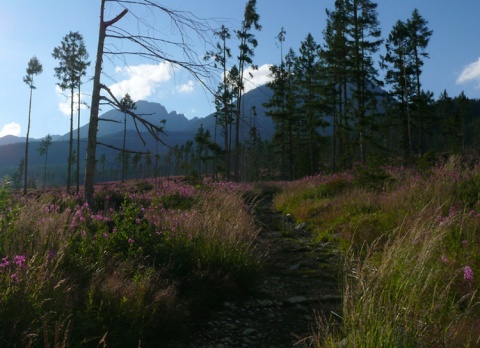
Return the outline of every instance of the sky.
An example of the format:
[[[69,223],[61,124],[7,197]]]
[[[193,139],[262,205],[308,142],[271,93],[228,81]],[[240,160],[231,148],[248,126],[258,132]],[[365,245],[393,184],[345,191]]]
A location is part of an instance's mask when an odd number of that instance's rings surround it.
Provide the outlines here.
[[[26,136],[28,120],[29,88],[23,81],[29,59],[35,55],[43,65],[43,72],[34,79],[36,88],[33,92],[30,137],[40,139],[48,135],[62,135],[68,133],[70,128],[69,98],[57,86],[58,81],[54,76],[54,68],[59,64],[52,56],[53,50],[69,32],[78,32],[83,35],[91,63],[82,86],[82,102],[90,105],[91,81],[96,54],[99,20],[100,0],[44,0],[40,1],[22,0],[9,1],[3,0],[0,4],[0,107],[0,137],[7,135]],[[463,0],[459,3],[448,0],[378,0],[378,14],[383,38],[386,38],[397,20],[407,21],[415,7],[428,22],[428,26],[433,32],[427,51],[431,57],[425,62],[422,78],[423,89],[432,91],[436,99],[445,89],[450,97],[458,96],[462,91],[470,98],[480,98],[480,43],[477,38],[480,31],[480,0]],[[145,100],[161,103],[168,110],[184,114],[187,118],[204,117],[214,112],[213,96],[191,76],[162,62],[155,62],[135,57],[125,57],[125,59],[104,59],[102,81],[120,98],[128,92],[134,100]],[[297,53],[301,42],[310,32],[320,45],[326,19],[325,8],[333,9],[334,0],[257,0],[257,11],[260,16],[261,32],[254,32],[259,44],[255,51],[254,63],[260,68],[253,75],[249,89],[268,81],[269,65],[280,63],[280,51],[275,39],[283,26],[286,32],[284,51],[292,47]],[[172,9],[190,12],[198,18],[209,19],[212,27],[218,27],[222,23],[233,29],[238,29],[242,21],[246,0],[184,0],[180,1],[156,0],[160,4]],[[140,8],[135,8],[133,13],[154,26],[165,39],[175,38],[175,31],[165,17]],[[124,29],[136,34],[139,28],[145,33],[131,12],[117,24]],[[201,58],[209,47],[192,34],[188,42]],[[106,9],[106,20],[115,17],[121,10],[109,2]],[[85,105],[81,111],[81,125],[88,123],[89,111]],[[239,43],[233,36],[228,44],[233,50]],[[179,58],[171,47],[164,47],[173,58]],[[129,48],[107,39],[106,45],[115,44],[117,48]],[[228,65],[236,63],[232,57]]]

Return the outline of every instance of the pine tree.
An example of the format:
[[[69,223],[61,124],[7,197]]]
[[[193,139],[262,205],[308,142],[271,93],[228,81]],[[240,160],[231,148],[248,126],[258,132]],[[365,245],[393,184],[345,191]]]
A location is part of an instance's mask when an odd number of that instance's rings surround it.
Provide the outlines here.
[[[77,32],[71,32],[63,38],[60,46],[54,48],[52,56],[59,61],[58,67],[54,67],[55,75],[60,81],[57,85],[63,90],[70,90],[70,104],[71,108],[70,119],[70,136],[68,162],[67,185],[67,192],[70,192],[70,187],[72,178],[73,138],[73,125],[74,103],[74,90],[79,87],[81,83],[81,77],[86,74],[86,69],[90,63],[88,60],[88,53],[86,49],[82,35]]]
[[[308,34],[304,41],[302,41],[298,56],[295,61],[294,74],[296,90],[298,101],[298,110],[300,119],[298,125],[298,144],[305,144],[307,148],[307,157],[304,158],[304,175],[313,175],[319,170],[320,148],[321,137],[317,129],[326,127],[329,124],[322,118],[325,114],[326,108],[323,101],[321,88],[323,83],[322,79],[320,75],[323,70],[320,65],[318,52],[320,47],[315,41],[312,35]],[[298,153],[299,158],[303,157],[301,152]]]
[[[458,118],[460,123],[460,131],[459,133],[462,153],[466,151],[466,146],[468,139],[467,140],[469,133],[467,128],[468,120],[468,116],[470,112],[471,108],[469,99],[468,99],[463,91],[462,91],[459,96],[455,97],[454,101],[457,111]]]
[[[456,139],[456,130],[458,127],[458,123],[455,116],[454,108],[454,104],[452,98],[448,94],[445,89],[440,95],[436,103],[436,112],[439,118],[439,124],[441,128],[439,129],[438,133],[440,137],[438,147],[439,150],[445,152],[453,151],[455,147]]]
[[[373,56],[378,50],[382,42],[377,11],[377,4],[369,0],[346,0],[347,18],[348,23],[347,27],[349,52],[349,58],[351,65],[351,71],[350,75],[354,86],[353,91],[353,97],[355,101],[355,127],[358,132],[358,145],[360,161],[365,164],[367,152],[366,146],[367,140],[371,139],[371,131],[375,126],[375,120],[376,104],[375,95],[372,91],[372,85],[381,85],[377,78],[378,72],[374,66]]]
[[[129,94],[128,93],[120,100],[121,110],[124,114],[124,125],[122,153],[122,167],[121,182],[124,182],[126,171],[127,162],[125,157],[126,153],[126,138],[127,116],[127,110],[132,110],[136,109],[136,104],[131,98]]]
[[[349,104],[348,99],[348,84],[349,62],[348,58],[349,54],[349,48],[347,38],[347,12],[345,0],[337,0],[333,11],[326,10],[327,18],[326,28],[323,33],[325,45],[321,52],[326,65],[326,77],[329,88],[327,95],[333,116],[332,153],[332,168],[334,171],[340,161],[343,167],[347,166],[349,155],[347,151],[348,147],[348,112],[347,108]]]
[[[231,37],[229,30],[223,24],[220,29],[213,34],[221,40],[216,44],[217,51],[207,53],[207,57],[213,57],[215,62],[215,66],[222,68],[222,81],[219,85],[215,97],[215,104],[216,108],[215,119],[215,127],[214,142],[216,142],[216,136],[217,124],[222,127],[225,153],[225,177],[228,181],[230,177],[230,164],[229,133],[230,135],[229,128],[233,120],[232,114],[233,110],[233,87],[228,82],[227,59],[231,58],[231,52],[226,43]],[[216,164],[214,164],[215,170],[216,173]]]
[[[423,156],[424,148],[424,121],[423,117],[424,111],[421,107],[420,98],[422,96],[421,89],[421,83],[420,78],[422,71],[422,67],[424,64],[423,59],[430,57],[426,51],[430,38],[434,31],[427,29],[428,20],[427,22],[419,13],[418,9],[415,9],[412,14],[406,25],[407,27],[410,46],[410,53],[414,61],[413,66],[414,74],[416,78],[416,94],[415,99],[417,102],[417,115],[419,127],[419,132],[420,138],[419,140],[420,156]]]
[[[415,88],[414,70],[409,48],[410,40],[407,24],[399,20],[395,24],[386,41],[386,55],[382,57],[382,66],[386,71],[385,82],[391,86],[389,93],[392,101],[395,105],[390,105],[390,115],[394,121],[402,130],[402,147],[405,159],[410,158],[413,154],[412,124],[411,113],[411,102],[412,98],[411,96]]]
[[[44,172],[43,183],[43,189],[45,189],[46,180],[47,168],[48,154],[48,150],[52,143],[52,138],[50,134],[49,134],[44,138],[43,138],[38,148],[38,151],[41,157],[45,154]]]
[[[30,91],[29,106],[28,121],[26,139],[25,156],[23,170],[24,168],[24,188],[23,192],[25,196],[27,194],[28,174],[29,137],[31,118],[32,99],[33,91],[36,87],[34,84],[34,76],[43,72],[43,68],[39,61],[37,57],[34,56],[29,60],[26,71],[27,75],[22,79],[29,87]]]
[[[235,147],[234,170],[234,180],[239,182],[240,166],[240,124],[241,114],[242,96],[244,88],[244,82],[243,80],[246,67],[250,64],[253,68],[257,68],[253,64],[254,48],[257,48],[258,43],[252,31],[254,29],[260,32],[261,28],[259,21],[260,17],[256,10],[256,0],[248,0],[245,9],[243,22],[240,29],[235,32],[240,42],[239,46],[238,67],[237,94],[237,103],[235,119]]]
[[[275,131],[273,137],[273,145],[276,149],[275,153],[278,153],[280,158],[280,178],[293,180],[293,126],[296,106],[291,104],[295,102],[293,87],[293,67],[295,59],[295,53],[291,48],[285,58],[283,56],[283,44],[286,32],[282,28],[277,38],[281,53],[281,61],[279,65],[272,65],[270,68],[271,81],[267,84],[273,92],[273,95],[268,102],[263,105],[266,107],[266,116],[270,116],[275,126]]]

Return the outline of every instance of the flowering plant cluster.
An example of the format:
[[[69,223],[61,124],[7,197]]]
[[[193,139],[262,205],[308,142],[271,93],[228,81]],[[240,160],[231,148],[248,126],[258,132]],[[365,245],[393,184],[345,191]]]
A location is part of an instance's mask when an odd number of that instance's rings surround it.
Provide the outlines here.
[[[27,266],[26,261],[26,257],[23,255],[15,255],[12,260],[8,256],[1,258],[0,269],[0,274],[3,274],[4,279],[7,278],[11,282],[18,283],[20,279],[22,273],[26,270]]]

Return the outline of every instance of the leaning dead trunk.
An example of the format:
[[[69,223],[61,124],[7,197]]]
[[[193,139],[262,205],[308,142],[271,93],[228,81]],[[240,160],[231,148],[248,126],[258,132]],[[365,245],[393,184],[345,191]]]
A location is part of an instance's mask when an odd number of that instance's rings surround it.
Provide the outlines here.
[[[102,64],[104,49],[104,44],[106,36],[106,31],[108,27],[121,19],[129,11],[126,9],[111,21],[104,22],[104,10],[106,0],[102,0],[100,17],[99,34],[93,86],[91,106],[88,135],[85,180],[85,198],[88,203],[91,204],[93,200],[96,162],[97,131],[98,127],[98,119],[100,102],[101,80]]]

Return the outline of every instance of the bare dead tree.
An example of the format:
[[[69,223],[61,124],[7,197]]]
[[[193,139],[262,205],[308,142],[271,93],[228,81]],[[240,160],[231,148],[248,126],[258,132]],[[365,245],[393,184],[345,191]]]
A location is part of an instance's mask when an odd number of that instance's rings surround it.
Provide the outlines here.
[[[210,39],[213,32],[207,20],[203,20],[188,12],[169,9],[152,0],[101,0],[99,33],[95,68],[94,75],[90,119],[88,135],[85,181],[85,198],[88,202],[92,202],[94,191],[94,181],[96,162],[97,135],[100,105],[107,104],[125,112],[134,119],[137,132],[141,136],[136,123],[140,122],[157,141],[161,141],[159,135],[163,134],[163,126],[159,126],[145,119],[131,110],[122,110],[120,102],[105,84],[101,83],[102,69],[104,57],[121,59],[124,64],[128,64],[128,57],[133,56],[156,62],[167,62],[173,67],[185,70],[212,94],[211,81],[214,75],[213,65],[201,59],[201,55],[195,51],[195,45],[202,41],[206,46],[210,46]],[[137,33],[133,33],[123,28],[118,24],[125,16],[137,22]],[[171,31],[168,35],[158,30],[155,25],[160,16],[163,28],[165,23],[170,23]],[[119,14],[111,20],[105,20],[105,11],[107,3],[113,10],[118,9]],[[194,41],[190,35],[195,35]]]

